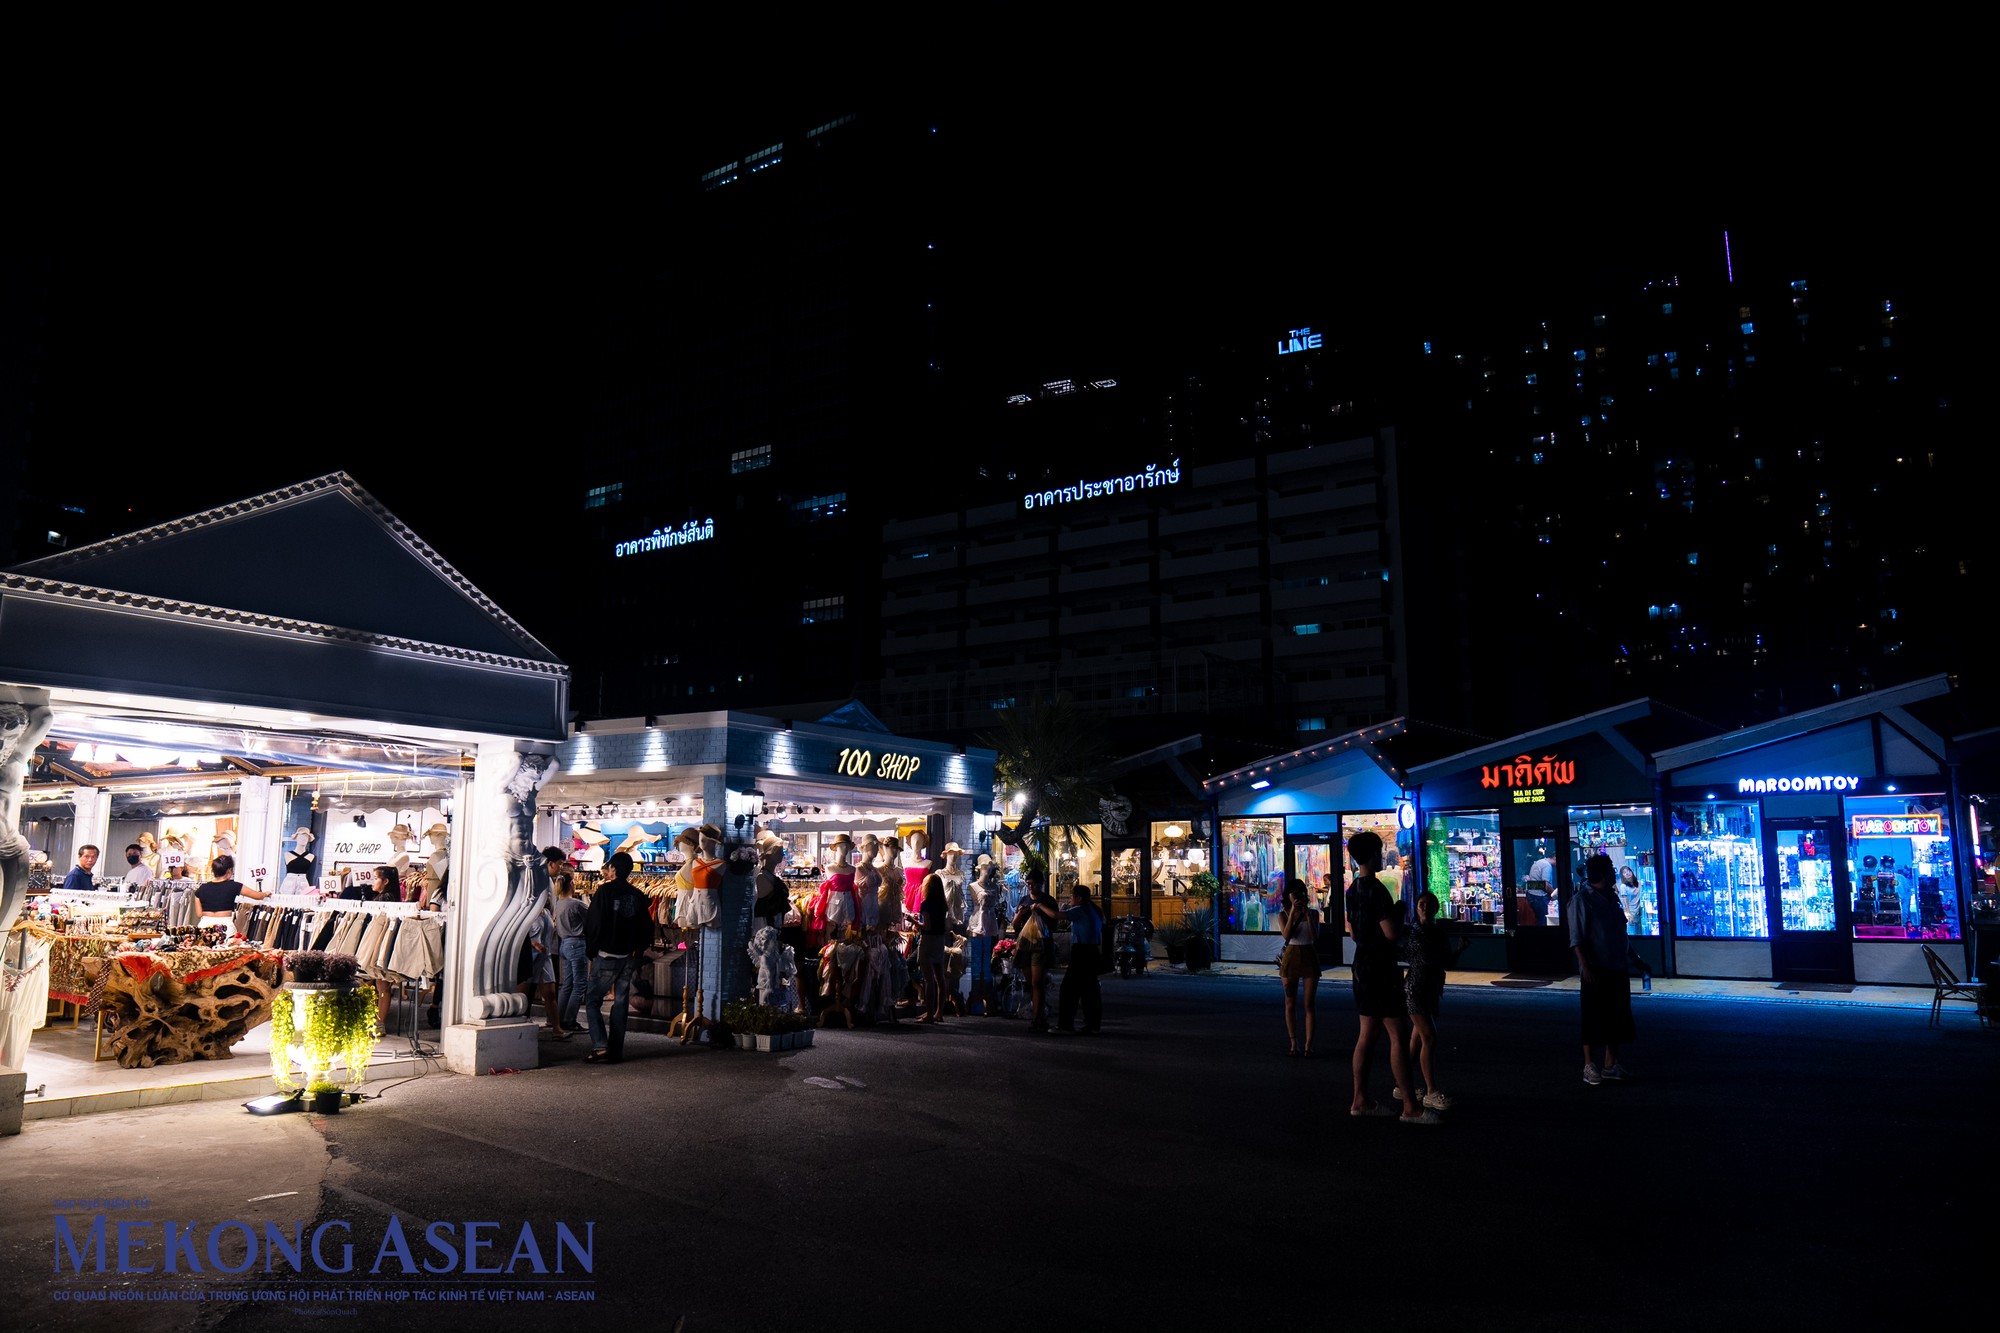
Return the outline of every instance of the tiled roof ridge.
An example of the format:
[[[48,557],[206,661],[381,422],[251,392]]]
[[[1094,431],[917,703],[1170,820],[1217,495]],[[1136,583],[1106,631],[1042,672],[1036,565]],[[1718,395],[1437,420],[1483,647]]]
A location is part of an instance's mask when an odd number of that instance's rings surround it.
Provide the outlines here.
[[[536,637],[467,579],[405,523],[393,514],[343,469],[80,547],[30,563],[37,569],[59,569],[94,555],[126,550],[329,490],[340,490],[350,496],[426,562],[451,585],[526,646],[554,656]]]
[[[514,657],[306,621],[114,590],[13,572],[0,572],[0,590],[10,590],[160,613],[326,640],[392,648],[421,655],[567,677],[570,668],[558,662]]]

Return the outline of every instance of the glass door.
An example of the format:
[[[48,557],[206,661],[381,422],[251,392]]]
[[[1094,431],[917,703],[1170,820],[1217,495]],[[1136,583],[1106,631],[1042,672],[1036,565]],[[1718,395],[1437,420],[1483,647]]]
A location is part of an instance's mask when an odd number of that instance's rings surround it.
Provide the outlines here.
[[[1567,829],[1545,827],[1508,829],[1506,844],[1509,854],[1508,877],[1507,925],[1514,942],[1509,952],[1512,970],[1533,975],[1568,976],[1574,969],[1563,913],[1570,891],[1570,872],[1566,857]]]
[[[1343,873],[1345,858],[1338,834],[1328,833],[1288,834],[1290,883],[1304,885],[1320,915],[1319,952],[1323,961],[1339,965],[1342,956],[1341,943],[1345,928],[1344,898],[1345,880]]]
[[[1768,895],[1774,974],[1777,979],[1847,983],[1854,981],[1850,905],[1845,872],[1845,831],[1836,817],[1772,820],[1767,823],[1766,846]]]

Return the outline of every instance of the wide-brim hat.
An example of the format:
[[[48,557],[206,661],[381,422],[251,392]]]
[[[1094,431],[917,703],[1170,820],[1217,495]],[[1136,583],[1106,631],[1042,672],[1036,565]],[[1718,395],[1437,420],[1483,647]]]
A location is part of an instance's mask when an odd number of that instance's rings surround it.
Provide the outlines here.
[[[432,837],[440,835],[449,836],[450,830],[449,825],[438,821],[425,830],[425,837]]]
[[[964,854],[967,850],[955,841],[950,841],[942,848],[942,852],[946,854],[955,853]]]

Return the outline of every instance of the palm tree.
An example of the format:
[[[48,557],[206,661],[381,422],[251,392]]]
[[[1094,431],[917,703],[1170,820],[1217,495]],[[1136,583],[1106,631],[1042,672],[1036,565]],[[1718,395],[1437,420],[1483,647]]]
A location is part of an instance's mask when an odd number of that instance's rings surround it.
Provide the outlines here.
[[[1015,827],[997,830],[999,840],[1026,850],[1030,845],[1046,859],[1051,829],[1066,832],[1084,846],[1090,845],[1083,827],[1100,822],[1101,774],[1108,761],[1100,731],[1094,720],[1079,710],[1067,694],[1003,712],[997,729],[981,738],[981,744],[997,752],[996,779],[1004,789],[1020,792],[1023,801]]]

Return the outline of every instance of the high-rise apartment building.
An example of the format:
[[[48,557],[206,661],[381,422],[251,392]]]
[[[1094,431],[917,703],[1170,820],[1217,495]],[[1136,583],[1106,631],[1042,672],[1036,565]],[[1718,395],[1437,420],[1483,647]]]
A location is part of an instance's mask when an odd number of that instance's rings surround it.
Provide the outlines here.
[[[1968,530],[1947,515],[1980,485],[1954,393],[1950,334],[1937,306],[1899,283],[1810,267],[1743,272],[1718,241],[1713,273],[1663,276],[1537,319],[1422,343],[1408,399],[1411,434],[1434,460],[1409,480],[1415,692],[1427,715],[1498,733],[1584,706],[1655,694],[1725,723],[1774,716],[1960,665],[1961,624],[1974,595],[1977,558]]]

